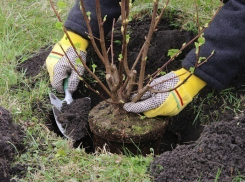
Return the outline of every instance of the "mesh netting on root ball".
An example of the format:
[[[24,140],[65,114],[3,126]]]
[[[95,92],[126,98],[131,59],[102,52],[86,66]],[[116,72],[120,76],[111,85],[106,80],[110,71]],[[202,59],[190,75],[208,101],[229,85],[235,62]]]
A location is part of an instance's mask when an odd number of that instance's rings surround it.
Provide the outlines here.
[[[222,172],[219,176],[219,181],[232,181],[232,177],[245,174],[245,139],[245,116],[237,120],[227,121],[221,121],[210,126],[206,126],[200,137],[194,144],[178,146],[175,150],[164,153],[155,159],[151,165],[150,169],[156,181],[166,181],[170,182],[187,181],[213,181],[217,176],[217,172]]]

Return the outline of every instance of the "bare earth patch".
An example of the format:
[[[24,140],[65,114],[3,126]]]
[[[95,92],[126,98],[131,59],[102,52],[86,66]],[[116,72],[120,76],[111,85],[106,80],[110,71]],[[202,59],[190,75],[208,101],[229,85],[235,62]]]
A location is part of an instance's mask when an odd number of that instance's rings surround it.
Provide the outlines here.
[[[18,164],[13,166],[10,164],[14,161],[15,155],[22,153],[25,149],[25,147],[23,144],[23,140],[24,134],[19,125],[13,124],[13,122],[9,111],[0,106],[0,181],[9,181],[12,176],[16,175],[20,177],[26,173],[26,167]]]

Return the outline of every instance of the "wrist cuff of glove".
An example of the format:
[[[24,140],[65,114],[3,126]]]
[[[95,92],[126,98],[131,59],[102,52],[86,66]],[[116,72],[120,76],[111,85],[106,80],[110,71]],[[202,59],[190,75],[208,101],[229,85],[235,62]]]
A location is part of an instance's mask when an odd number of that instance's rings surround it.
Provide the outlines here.
[[[191,75],[188,79],[184,84],[184,86],[186,90],[189,94],[192,98],[193,97],[205,86],[206,86],[206,82],[205,82],[196,76],[192,74],[192,76],[190,72],[183,68],[180,69],[176,71],[173,72],[179,77],[179,78],[182,83],[189,75]]]
[[[86,49],[89,43],[90,42],[79,35],[73,32],[69,31],[67,31],[68,34],[71,40],[76,47],[80,50],[86,52]],[[71,46],[70,42],[66,35],[66,33],[61,40],[60,43],[62,45],[69,45]]]

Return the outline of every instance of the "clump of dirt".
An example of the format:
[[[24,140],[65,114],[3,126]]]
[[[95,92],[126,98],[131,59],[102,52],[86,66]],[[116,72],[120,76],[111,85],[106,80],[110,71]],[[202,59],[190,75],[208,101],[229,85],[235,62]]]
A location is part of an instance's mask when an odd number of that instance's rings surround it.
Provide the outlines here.
[[[161,138],[165,131],[168,123],[166,119],[158,117],[156,118],[142,118],[138,115],[133,113],[122,113],[112,104],[102,101],[90,111],[89,118],[89,125],[91,130],[93,134],[94,148],[102,148],[106,143],[109,151],[115,153],[124,153],[122,148],[126,149],[134,154],[141,152],[142,155],[151,154],[150,148],[153,148],[156,154],[160,153],[159,152],[160,142]]]
[[[149,140],[149,138],[154,139],[159,138],[164,132],[167,125],[167,120],[159,117],[155,118],[146,118],[142,119],[139,115],[132,113],[122,114],[118,113],[117,109],[111,104],[105,102],[107,101],[103,101],[96,106],[91,111],[89,115],[89,121],[90,127],[94,134],[98,135],[103,138],[105,138],[111,141],[131,143],[131,140],[136,141],[140,141],[144,142]]]
[[[158,157],[157,156],[151,166],[151,171],[156,181],[167,181],[172,182],[183,181],[214,181],[219,170],[220,172],[219,181],[232,181],[232,177],[242,174],[245,174],[245,170],[244,166],[245,156],[244,152],[245,150],[245,118],[244,116],[237,120],[227,121],[221,121],[205,127],[205,128],[199,139],[194,144],[177,146],[175,150],[164,153]]]
[[[17,71],[24,72],[25,72],[25,76],[29,77],[33,77],[39,74],[43,67],[46,59],[50,52],[51,52],[52,48],[51,46],[46,46],[42,48],[41,48],[38,53],[34,54],[30,54],[33,55],[28,59],[23,62],[16,67]],[[21,57],[21,56],[16,58],[18,61]]]
[[[23,144],[23,140],[24,134],[21,130],[21,128],[19,125],[13,124],[13,122],[9,111],[0,106],[0,149],[1,147],[0,154],[0,181],[9,181],[11,177],[12,176],[17,175],[20,177],[26,174],[26,167],[19,164],[17,165],[12,166],[12,162],[14,161],[14,157],[18,154],[19,154],[25,151],[25,148]]]
[[[58,115],[58,121],[61,123],[62,127],[66,129],[66,134],[70,137],[75,141],[77,141],[83,138],[87,135],[89,130],[88,127],[88,115],[90,110],[91,100],[91,99],[87,97],[88,98],[83,98],[75,100],[70,104],[64,104],[61,109],[61,114]]]

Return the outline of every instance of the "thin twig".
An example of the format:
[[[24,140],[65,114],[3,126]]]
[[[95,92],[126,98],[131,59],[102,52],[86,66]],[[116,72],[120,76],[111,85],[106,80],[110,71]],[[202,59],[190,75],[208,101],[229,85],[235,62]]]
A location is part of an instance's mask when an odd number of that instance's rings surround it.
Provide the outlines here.
[[[157,18],[156,21],[154,28],[155,29],[156,29],[163,15],[163,14],[165,11],[167,7],[170,0],[167,0],[166,4],[165,4],[163,9],[162,10],[160,14]]]
[[[188,80],[193,74],[188,75],[179,85],[178,83],[178,85],[171,89],[169,89],[165,91],[159,91],[151,88],[154,86],[150,86],[151,90],[150,91],[154,93],[161,93],[170,92],[177,89],[178,88]],[[185,75],[188,71],[184,73]],[[180,76],[175,76],[178,77]],[[160,84],[159,82],[158,84]]]
[[[196,21],[198,29],[198,33],[199,32],[201,31],[200,27],[201,29],[199,22],[199,12],[197,2],[197,0],[195,0],[196,14]]]
[[[111,64],[114,64],[114,56],[113,43],[114,35],[113,37],[114,33],[115,21],[115,17],[113,20],[113,22],[111,34],[111,46],[110,44],[111,50],[110,48],[111,52]]]
[[[208,57],[209,58],[207,58],[203,61],[201,63],[197,64],[197,68],[198,67],[202,65],[208,61],[213,55],[215,53],[211,53]]]
[[[154,27],[155,29],[156,14],[157,16],[158,4],[159,0],[155,0],[157,1],[154,1],[154,6],[153,10],[151,23],[149,31],[145,42],[144,49],[142,53],[141,62],[140,74],[139,76],[138,91],[142,89],[143,87],[145,75],[145,71],[147,59],[147,55],[150,44],[150,42],[152,38],[152,36],[155,30]]]
[[[94,48],[96,53],[98,56],[100,60],[104,63],[103,60],[104,62],[104,59],[100,51],[99,52],[99,48],[97,46],[96,42],[95,42],[91,27],[87,16],[86,13],[85,7],[83,1],[84,0],[79,1],[81,2],[81,10],[83,14],[84,18],[88,31],[90,40]]]
[[[119,64],[119,73],[122,74],[123,72],[123,67],[127,76],[129,75],[130,71],[128,67],[127,54],[127,34],[128,18],[128,13],[125,12],[130,10],[126,10],[126,7],[128,7],[127,3],[128,5],[129,1],[127,0],[122,0],[121,3],[121,13],[122,23],[121,32],[123,37],[122,44],[122,49],[121,53],[122,57]]]
[[[104,30],[103,26],[104,22],[103,23],[102,19],[101,15],[102,17],[100,6],[100,0],[95,0],[96,4],[96,12],[99,29],[100,37],[100,43],[102,52],[103,62],[105,66],[106,70],[107,71],[105,72],[110,74],[111,70],[110,71],[110,66],[107,52],[105,43]]]
[[[86,33],[89,37],[93,36],[93,38],[97,40],[98,41],[100,41],[100,39],[92,35],[91,35],[87,32],[85,30],[85,35]]]

